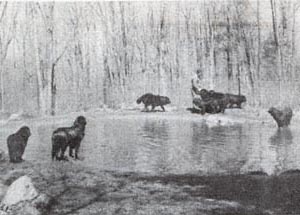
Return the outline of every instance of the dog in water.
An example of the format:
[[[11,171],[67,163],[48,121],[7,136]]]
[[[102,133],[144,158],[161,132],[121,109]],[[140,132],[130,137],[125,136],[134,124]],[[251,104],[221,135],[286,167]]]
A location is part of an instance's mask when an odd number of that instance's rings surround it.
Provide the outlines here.
[[[282,127],[286,127],[291,124],[290,123],[293,115],[293,112],[291,108],[290,107],[286,107],[282,110],[280,110],[274,107],[271,107],[268,111],[272,117],[273,117],[277,124],[279,128]]]
[[[64,156],[65,150],[66,152],[67,147],[69,147],[69,155],[70,157],[74,157],[73,152],[74,149],[75,151],[75,159],[78,159],[78,152],[81,142],[84,137],[85,133],[85,127],[87,123],[85,117],[81,116],[78,116],[75,121],[71,127],[64,127],[58,128],[53,132],[52,137],[52,160],[56,159],[57,160],[66,160],[68,159]]]

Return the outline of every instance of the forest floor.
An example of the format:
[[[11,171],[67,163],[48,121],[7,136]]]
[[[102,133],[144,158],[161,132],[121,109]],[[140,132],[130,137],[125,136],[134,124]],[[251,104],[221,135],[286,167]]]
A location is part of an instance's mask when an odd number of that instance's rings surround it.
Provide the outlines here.
[[[212,175],[208,176],[190,175],[149,175],[142,173],[95,172],[81,165],[80,161],[60,162],[53,162],[49,164],[30,163],[26,161],[20,164],[11,164],[5,161],[0,163],[0,185],[9,186],[14,180],[23,175],[27,175],[32,178],[35,186],[39,192],[47,194],[54,199],[52,206],[45,214],[118,214],[142,214],[154,214],[225,215],[255,215],[264,214],[281,215],[300,214],[300,172],[296,171],[276,176],[268,176],[260,172],[251,173],[246,175]],[[266,110],[235,109],[226,111],[225,114],[203,115],[192,114],[184,110],[170,110],[166,112],[142,113],[136,109],[114,111],[101,109],[67,114],[68,118],[83,114],[88,118],[97,115],[105,115],[109,117],[148,117],[174,119],[205,121],[209,125],[229,125],[237,123],[254,122],[266,123],[271,126],[277,126]],[[22,120],[22,116],[2,121],[2,127],[8,122]],[[300,123],[300,118],[297,112],[291,123]],[[55,119],[64,121],[67,115],[57,115]],[[51,117],[41,117],[47,119]],[[38,120],[34,118],[28,120]]]

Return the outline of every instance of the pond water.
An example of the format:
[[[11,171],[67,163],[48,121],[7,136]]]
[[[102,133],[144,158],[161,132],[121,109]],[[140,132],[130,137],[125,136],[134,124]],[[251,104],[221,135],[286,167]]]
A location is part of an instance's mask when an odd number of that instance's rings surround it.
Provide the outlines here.
[[[244,173],[254,171],[261,171],[271,174],[277,174],[288,169],[300,169],[300,146],[299,142],[300,132],[296,126],[283,130],[277,130],[275,124],[250,123],[227,126],[208,126],[200,120],[183,119],[179,117],[156,117],[152,115],[132,116],[107,116],[103,115],[94,117],[88,116],[87,120],[86,135],[82,143],[79,154],[82,164],[96,170],[107,170],[121,172],[144,172],[156,175],[167,174],[199,174],[203,175]],[[51,133],[57,126],[67,126],[72,124],[73,118],[71,120],[58,122],[55,118],[44,122],[35,120],[27,122],[32,131],[25,154],[24,159],[35,162],[51,162]],[[7,150],[6,139],[9,134],[16,131],[22,124],[15,122],[2,127],[0,133],[0,148]]]

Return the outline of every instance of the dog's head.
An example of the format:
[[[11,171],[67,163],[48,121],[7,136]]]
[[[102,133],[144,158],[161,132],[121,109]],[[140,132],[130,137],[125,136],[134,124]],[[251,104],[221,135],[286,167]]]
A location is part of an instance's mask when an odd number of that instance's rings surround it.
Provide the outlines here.
[[[142,102],[142,98],[141,97],[137,99],[136,102],[138,104],[140,104]]]
[[[212,95],[211,91],[207,91],[206,89],[202,89],[201,88],[200,93],[201,98],[205,100],[211,98],[211,93]]]
[[[268,113],[273,114],[277,109],[273,107],[271,107],[270,109],[269,107]]]
[[[172,103],[171,102],[169,98],[165,96],[162,96],[161,99],[162,104],[165,105]]]
[[[86,119],[84,116],[78,116],[75,121],[74,124],[76,126],[85,126],[87,124]]]
[[[240,96],[241,102],[246,102],[246,97],[243,95]]]
[[[18,132],[21,136],[25,138],[29,138],[31,135],[31,134],[30,130],[28,126],[24,126],[20,128]]]

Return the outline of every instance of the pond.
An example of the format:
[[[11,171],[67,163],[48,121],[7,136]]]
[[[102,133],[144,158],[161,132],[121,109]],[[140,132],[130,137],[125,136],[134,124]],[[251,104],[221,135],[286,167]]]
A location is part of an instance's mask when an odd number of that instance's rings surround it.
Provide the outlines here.
[[[262,171],[268,174],[277,174],[290,169],[300,169],[300,146],[298,142],[300,135],[299,129],[292,125],[290,129],[278,130],[274,124],[248,123],[225,126],[209,126],[201,120],[201,116],[185,117],[167,115],[151,113],[131,116],[130,115],[98,114],[87,116],[86,135],[82,143],[79,154],[81,164],[97,171],[107,170],[119,172],[143,172],[155,175],[170,174],[195,174],[204,175],[245,173],[256,171]],[[29,140],[24,156],[25,160],[42,163],[51,163],[51,133],[56,127],[71,125],[74,117],[68,117],[69,119],[58,120],[54,118],[49,120],[31,120],[27,122],[32,130],[32,135]],[[9,134],[16,131],[22,124],[18,122],[14,122],[0,128],[0,148],[7,150],[6,139]]]

